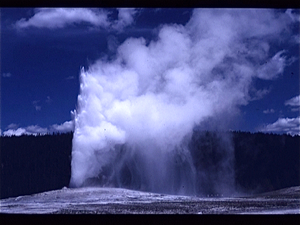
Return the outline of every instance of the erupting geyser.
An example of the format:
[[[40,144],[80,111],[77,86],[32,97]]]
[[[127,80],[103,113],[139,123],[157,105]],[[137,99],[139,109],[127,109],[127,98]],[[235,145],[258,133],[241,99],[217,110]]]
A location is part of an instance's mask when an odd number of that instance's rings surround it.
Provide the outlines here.
[[[78,98],[78,109],[74,112],[75,126],[72,156],[72,173],[70,186],[77,187],[94,184],[108,186],[125,187],[149,191],[180,194],[195,194],[196,179],[204,178],[196,170],[188,146],[194,127],[208,121],[217,121],[222,125],[222,121],[238,113],[238,106],[247,104],[250,99],[263,92],[250,87],[254,78],[273,79],[282,72],[287,61],[281,51],[273,55],[269,54],[269,42],[277,40],[293,21],[287,13],[274,12],[270,10],[194,10],[190,21],[185,25],[170,24],[161,26],[156,40],[148,42],[143,38],[129,38],[117,48],[116,55],[112,60],[100,59],[86,70],[82,68],[80,76],[80,94]],[[227,187],[233,187],[233,169],[227,169],[227,176],[215,177],[216,182],[227,183]],[[232,162],[233,152],[229,142],[229,151],[224,157],[222,165],[233,168]]]

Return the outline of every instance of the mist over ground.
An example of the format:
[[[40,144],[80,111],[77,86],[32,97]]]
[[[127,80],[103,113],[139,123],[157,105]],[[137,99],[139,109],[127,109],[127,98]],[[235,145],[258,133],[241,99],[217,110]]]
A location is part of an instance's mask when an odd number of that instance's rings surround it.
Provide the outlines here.
[[[274,52],[270,44],[287,41],[293,25],[296,21],[290,11],[238,9],[195,9],[186,25],[172,24],[163,24],[158,27],[156,39],[148,41],[143,38],[129,38],[116,48],[114,56],[110,59],[103,57],[87,68],[82,68],[80,75],[80,91],[77,109],[73,111],[75,124],[72,152],[72,169],[70,187],[77,187],[94,185],[131,188],[148,191],[190,195],[198,193],[205,193],[209,190],[226,196],[235,192],[234,151],[231,137],[225,134],[218,137],[219,148],[212,158],[206,158],[210,153],[204,148],[197,149],[198,153],[192,152],[188,145],[192,138],[193,130],[196,126],[202,129],[227,130],[231,123],[239,114],[239,106],[245,105],[250,101],[261,97],[267,90],[258,90],[253,85],[254,79],[272,80],[277,78],[294,59],[287,56],[284,49]],[[201,164],[194,164],[192,153],[202,157]]]

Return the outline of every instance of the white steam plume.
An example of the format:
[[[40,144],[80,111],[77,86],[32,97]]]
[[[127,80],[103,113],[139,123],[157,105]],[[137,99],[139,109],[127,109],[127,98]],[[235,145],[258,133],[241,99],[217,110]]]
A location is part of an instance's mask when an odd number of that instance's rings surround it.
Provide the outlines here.
[[[157,40],[147,43],[144,38],[129,38],[118,47],[115,59],[110,61],[101,59],[87,69],[82,69],[80,76],[80,94],[78,98],[78,109],[75,113],[75,128],[73,141],[71,186],[79,187],[87,184],[88,180],[96,179],[103,185],[127,186],[151,191],[190,194],[195,188],[195,170],[187,146],[194,126],[210,120],[228,120],[221,115],[235,115],[239,105],[245,105],[251,98],[248,94],[253,78],[274,79],[284,70],[286,60],[282,50],[274,55],[269,55],[270,42],[284,38],[283,32],[288,32],[292,19],[287,13],[281,13],[270,10],[205,10],[195,10],[190,20],[185,26],[176,24],[160,26]]]

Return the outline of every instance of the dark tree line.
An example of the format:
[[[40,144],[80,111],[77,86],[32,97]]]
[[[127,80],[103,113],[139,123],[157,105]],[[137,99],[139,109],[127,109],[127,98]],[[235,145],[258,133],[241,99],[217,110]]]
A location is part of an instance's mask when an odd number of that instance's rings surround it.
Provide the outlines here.
[[[62,188],[69,185],[69,183],[71,172],[71,165],[72,133],[68,133],[64,134],[59,134],[39,136],[23,135],[18,137],[14,136],[10,137],[1,137],[1,175],[0,179],[1,187],[1,198],[5,198],[13,196],[17,196],[30,194]]]
[[[199,192],[210,194],[218,194],[218,187],[224,189],[233,184],[237,190],[247,193],[256,193],[274,190],[292,186],[300,185],[300,175],[299,154],[300,136],[296,136],[258,133],[236,132],[212,132],[194,131],[189,147],[197,173],[197,187],[199,187]],[[71,170],[72,133],[60,134],[38,136],[24,136],[0,137],[1,147],[1,171],[0,184],[1,198],[17,196],[30,194],[62,188],[69,185]]]
[[[256,133],[234,132],[233,139],[235,151],[235,179],[237,187],[245,191],[262,192],[270,191],[293,186],[300,186],[300,163],[299,165],[300,158],[299,154],[300,150],[300,136],[296,136],[272,134]]]

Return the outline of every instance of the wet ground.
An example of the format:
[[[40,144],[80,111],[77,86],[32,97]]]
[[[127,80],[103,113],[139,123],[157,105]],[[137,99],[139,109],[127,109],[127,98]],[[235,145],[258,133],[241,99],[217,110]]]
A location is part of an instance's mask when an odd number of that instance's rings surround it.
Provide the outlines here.
[[[58,190],[20,197],[4,199],[0,201],[0,213],[43,214],[300,214],[300,186],[297,186],[259,195],[248,197],[214,198],[204,198],[185,196],[159,194],[116,188],[83,188],[73,189],[65,188]]]

